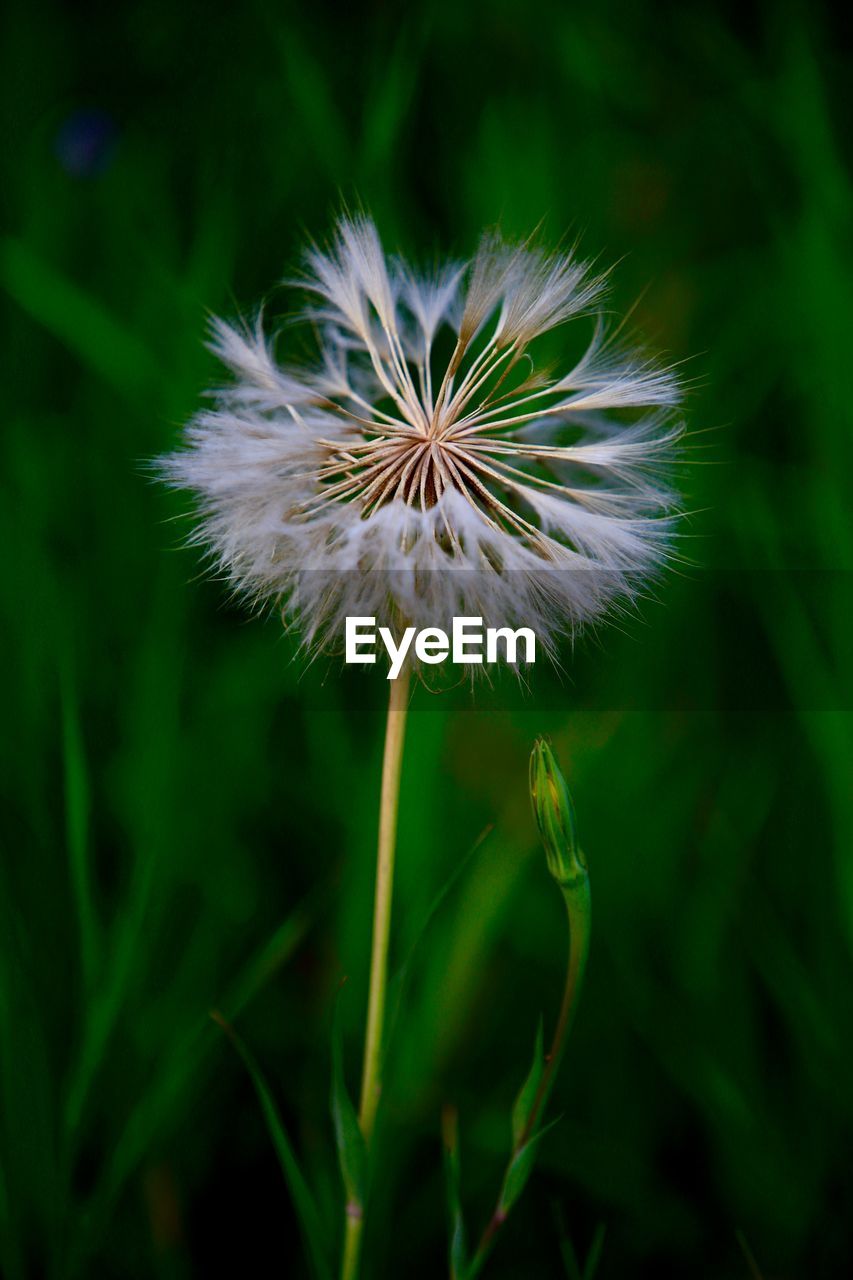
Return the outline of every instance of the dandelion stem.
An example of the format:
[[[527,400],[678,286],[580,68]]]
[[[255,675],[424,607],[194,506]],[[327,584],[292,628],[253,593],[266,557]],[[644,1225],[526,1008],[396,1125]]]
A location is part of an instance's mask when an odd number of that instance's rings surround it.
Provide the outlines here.
[[[363,1218],[347,1213],[346,1219],[344,1248],[341,1267],[341,1280],[354,1280],[357,1274],[359,1261]]]
[[[411,671],[405,666],[397,679],[390,682],[381,789],[369,992],[359,1115],[359,1122],[369,1149],[373,1132],[381,1088],[383,1033],[386,1000],[388,959],[399,790]],[[364,1215],[347,1213],[341,1280],[355,1280],[358,1269]]]
[[[381,1084],[381,1057],[387,978],[387,962],[390,926],[399,790],[410,678],[409,668],[404,668],[399,677],[391,682],[387,719],[381,790],[369,996],[359,1117],[365,1139],[369,1142],[373,1129]]]

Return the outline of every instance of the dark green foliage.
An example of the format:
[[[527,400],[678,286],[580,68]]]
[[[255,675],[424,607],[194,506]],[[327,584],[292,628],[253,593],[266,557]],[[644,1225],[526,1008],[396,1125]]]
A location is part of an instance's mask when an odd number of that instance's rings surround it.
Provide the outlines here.
[[[329,1280],[332,1274],[328,1241],[312,1191],[308,1185],[282,1121],[271,1089],[262,1071],[240,1037],[218,1012],[213,1012],[213,1018],[224,1030],[242,1058],[254,1086],[274,1149],[278,1157],[304,1239],[307,1253],[317,1280]],[[337,1097],[340,1088],[337,1055],[334,1079],[336,1130],[346,1127],[349,1135],[352,1124],[338,1125],[338,1115],[342,1109]],[[341,1161],[343,1166],[346,1158],[342,1152]]]
[[[366,1205],[368,1189],[368,1155],[363,1134],[358,1122],[356,1110],[349,1093],[344,1075],[340,1027],[336,1018],[332,1035],[332,1069],[331,1110],[339,1165],[346,1195],[347,1205],[363,1211]]]
[[[850,30],[814,5],[484,3],[333,8],[285,3],[76,5],[12,0],[0,49],[4,122],[0,288],[3,324],[0,635],[4,725],[0,753],[0,1271],[7,1280],[173,1280],[225,1275],[312,1275],[251,1078],[207,1010],[234,1022],[270,1087],[331,1246],[340,1228],[340,1179],[328,1109],[331,1007],[346,973],[340,1040],[348,1064],[360,1059],[385,688],[321,663],[305,674],[277,620],[248,620],[180,543],[189,529],[183,504],[152,484],[146,461],[169,447],[218,372],[201,345],[207,314],[266,307],[275,325],[305,231],[322,237],[341,196],[372,208],[389,243],[422,258],[470,249],[484,223],[574,237],[603,264],[619,260],[611,300],[655,346],[684,364],[691,428],[681,477],[689,509],[682,565],[635,616],[578,643],[561,680],[538,670],[532,693],[417,695],[404,760],[392,969],[411,954],[432,902],[488,823],[494,831],[454,881],[406,969],[377,1138],[363,1277],[447,1275],[447,1210],[439,1132],[442,1104],[458,1106],[464,1138],[464,1203],[468,1227],[488,1220],[507,1154],[507,1117],[528,1064],[534,1017],[558,1005],[566,930],[529,813],[526,767],[534,736],[549,733],[570,782],[595,880],[595,936],[579,1012],[549,1111],[561,1115],[483,1273],[495,1280],[565,1276],[566,1239],[595,1280],[748,1280],[752,1257],[763,1275],[836,1279],[850,1268],[851,1240],[853,848],[851,625],[853,399],[850,394],[851,188],[846,106]]]
[[[449,1245],[448,1250],[449,1280],[463,1280],[467,1273],[467,1249],[466,1234],[461,1196],[461,1165],[457,1113],[452,1107],[445,1107],[442,1122],[442,1131],[445,1159],[445,1175]]]
[[[514,1150],[522,1136],[528,1128],[533,1106],[536,1099],[545,1064],[544,1058],[543,1025],[541,1017],[537,1029],[532,1064],[514,1104],[512,1114],[512,1146]]]

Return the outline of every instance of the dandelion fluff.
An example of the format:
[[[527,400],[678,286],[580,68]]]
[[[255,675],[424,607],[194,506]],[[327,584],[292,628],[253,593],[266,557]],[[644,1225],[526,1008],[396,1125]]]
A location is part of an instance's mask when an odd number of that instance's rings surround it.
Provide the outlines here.
[[[473,259],[421,275],[403,261],[386,257],[372,221],[358,215],[340,219],[329,249],[309,248],[301,284],[309,299],[298,317],[314,325],[319,337],[319,355],[312,365],[279,364],[259,319],[250,327],[214,321],[210,345],[230,374],[186,430],[184,445],[161,464],[169,482],[196,494],[200,518],[194,537],[238,592],[255,604],[275,602],[311,649],[340,650],[346,616],[373,616],[379,625],[450,628],[453,616],[480,616],[485,626],[532,626],[547,651],[587,623],[630,603],[670,555],[675,497],[662,479],[680,430],[675,413],[680,391],[674,375],[609,337],[601,311],[605,281],[571,253],[549,254],[529,243],[506,244],[492,233],[484,237]],[[593,328],[584,354],[564,372],[536,368],[530,349],[543,333],[575,321]]]

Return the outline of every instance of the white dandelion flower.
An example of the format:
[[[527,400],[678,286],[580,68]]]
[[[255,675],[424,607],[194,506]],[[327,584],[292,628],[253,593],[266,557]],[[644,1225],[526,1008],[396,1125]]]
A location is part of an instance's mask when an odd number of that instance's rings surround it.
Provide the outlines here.
[[[529,626],[550,652],[559,638],[631,601],[670,555],[674,518],[674,495],[661,479],[680,429],[673,415],[680,391],[672,373],[620,345],[608,331],[601,309],[605,281],[571,253],[547,253],[530,243],[506,244],[490,233],[471,259],[422,276],[400,259],[387,259],[372,221],[357,215],[341,219],[329,249],[310,248],[301,284],[310,299],[301,314],[319,334],[319,357],[312,365],[279,364],[260,323],[240,328],[216,320],[210,345],[233,375],[186,429],[185,445],[162,464],[170,483],[196,493],[201,517],[195,537],[236,589],[254,602],[276,601],[310,648],[341,649],[346,616],[373,616],[379,625],[445,628],[455,616],[478,616],[486,626]],[[585,351],[565,373],[535,366],[530,348],[542,334],[575,319],[593,328]]]

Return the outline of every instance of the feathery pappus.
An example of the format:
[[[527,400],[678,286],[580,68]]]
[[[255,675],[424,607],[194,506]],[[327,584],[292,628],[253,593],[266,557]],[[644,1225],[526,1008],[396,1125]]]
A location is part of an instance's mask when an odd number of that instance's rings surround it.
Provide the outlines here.
[[[197,495],[200,519],[194,536],[235,589],[255,603],[277,602],[309,648],[339,650],[346,616],[371,616],[386,626],[447,627],[454,615],[480,616],[487,626],[531,626],[550,652],[560,638],[630,602],[669,558],[677,513],[675,496],[663,479],[680,431],[678,379],[611,333],[602,308],[606,281],[571,252],[548,252],[532,242],[506,243],[496,232],[484,235],[472,259],[422,273],[384,251],[372,220],[357,214],[339,219],[329,248],[309,247],[300,284],[308,299],[296,317],[314,328],[319,348],[313,363],[280,363],[259,317],[251,326],[213,321],[211,346],[232,375],[186,428],[184,445],[161,464],[168,481]],[[532,351],[541,335],[573,321],[587,326],[582,351],[562,370],[536,365]]]

